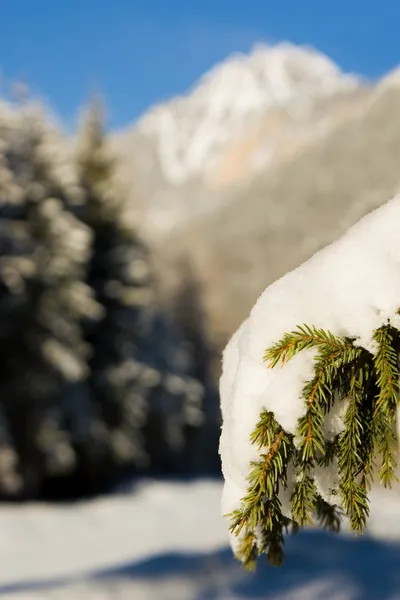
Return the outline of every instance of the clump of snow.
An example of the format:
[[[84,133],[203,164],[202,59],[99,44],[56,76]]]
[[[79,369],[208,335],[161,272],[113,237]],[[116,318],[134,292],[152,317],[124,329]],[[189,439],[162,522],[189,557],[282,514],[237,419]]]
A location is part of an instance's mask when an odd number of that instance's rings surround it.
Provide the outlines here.
[[[289,105],[294,102],[297,110],[305,109],[313,98],[327,97],[341,90],[351,89],[358,85],[357,78],[345,74],[327,57],[313,49],[282,42],[274,46],[257,45],[250,54],[237,54],[227,59],[203,76],[198,84],[186,95],[157,106],[144,115],[138,123],[139,131],[155,137],[159,160],[165,177],[170,183],[181,184],[190,177],[201,175],[207,167],[214,163],[222,146],[235,133],[268,110]]]
[[[223,514],[240,507],[240,502],[246,493],[250,461],[257,459],[257,449],[249,441],[263,408],[274,412],[277,420],[286,431],[295,433],[298,420],[306,411],[302,390],[306,381],[312,378],[314,350],[303,351],[283,367],[268,369],[263,360],[264,351],[285,334],[303,324],[311,325],[331,331],[334,335],[355,337],[357,344],[373,352],[372,334],[374,330],[389,320],[398,328],[400,319],[396,312],[400,305],[400,195],[363,218],[340,239],[317,253],[305,263],[268,287],[258,300],[247,319],[228,343],[223,356],[223,371],[220,384],[223,424],[220,443],[220,450],[225,481],[222,503]],[[317,473],[317,485],[323,496],[329,498],[337,477],[336,467],[330,466],[331,472]],[[340,411],[336,410],[327,417],[326,430],[328,434],[340,430]]]

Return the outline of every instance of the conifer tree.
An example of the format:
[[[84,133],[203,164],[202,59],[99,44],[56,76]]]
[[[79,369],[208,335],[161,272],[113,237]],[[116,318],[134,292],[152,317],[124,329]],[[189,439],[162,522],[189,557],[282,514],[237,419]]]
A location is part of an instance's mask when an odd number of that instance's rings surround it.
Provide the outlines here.
[[[0,348],[3,359],[0,369],[1,407],[9,439],[13,441],[15,478],[19,483],[19,492],[31,495],[38,493],[45,477],[50,474],[69,473],[74,467],[75,457],[67,420],[73,417],[68,399],[70,391],[83,383],[87,372],[86,360],[88,348],[82,337],[81,320],[98,310],[89,289],[82,281],[89,245],[90,231],[72,215],[67,196],[74,197],[77,187],[61,149],[61,141],[55,129],[36,106],[29,104],[17,109],[9,106],[0,123],[0,215],[2,232],[0,280],[1,327]]]
[[[184,469],[193,459],[188,446],[192,430],[199,428],[202,416],[203,385],[188,373],[187,367],[179,363],[177,350],[181,341],[176,330],[160,311],[155,298],[157,288],[151,268],[149,252],[137,235],[134,226],[127,217],[126,198],[116,179],[115,165],[104,134],[101,104],[97,101],[89,108],[81,131],[77,161],[79,176],[85,195],[85,204],[80,216],[93,232],[92,253],[88,269],[87,280],[104,312],[102,320],[88,331],[86,338],[92,350],[89,381],[93,401],[106,428],[110,457],[118,465],[135,465],[137,469],[170,470],[174,471]]]
[[[87,331],[87,340],[92,349],[89,382],[93,402],[99,412],[100,419],[105,423],[110,456],[118,462],[140,462],[141,448],[134,431],[140,424],[144,408],[142,404],[143,399],[137,389],[138,373],[142,370],[140,364],[135,358],[137,341],[146,325],[146,305],[150,301],[152,293],[147,253],[124,217],[123,201],[118,193],[115,178],[113,159],[108,149],[103,128],[102,104],[97,99],[87,111],[80,135],[77,161],[78,173],[85,195],[85,200],[80,216],[93,233],[91,256],[88,266],[87,281],[103,311],[103,317],[99,323]]]
[[[213,362],[215,350],[211,344],[207,329],[207,319],[203,304],[202,286],[194,267],[190,260],[182,257],[178,264],[179,281],[176,292],[172,296],[172,317],[177,326],[180,342],[180,349],[185,361],[185,370],[188,375],[201,382],[204,388],[204,397],[202,410],[204,423],[198,432],[196,443],[203,460],[203,469],[219,471],[220,467],[219,459],[217,450],[220,431],[221,420],[217,390],[215,384],[215,375],[213,371]]]
[[[193,267],[188,258],[182,258],[179,263],[177,269],[179,273],[179,282],[177,290],[172,299],[172,311],[174,320],[177,324],[180,333],[186,347],[186,355],[189,362],[188,367],[195,378],[203,382],[207,386],[211,385],[212,378],[211,369],[211,357],[212,351],[206,329],[206,318],[202,302],[202,287]]]
[[[204,383],[198,380],[191,361],[182,361],[182,333],[163,312],[157,302],[157,287],[150,266],[150,254],[127,217],[127,204],[117,182],[114,160],[109,152],[99,104],[89,111],[79,138],[78,153],[61,135],[58,128],[41,108],[28,101],[21,106],[0,105],[0,351],[3,358],[0,368],[0,496],[74,495],[93,491],[119,472],[120,467],[176,472],[207,466],[207,440],[204,436]]]
[[[372,332],[376,350],[374,354],[357,344],[355,339],[338,337],[327,331],[304,325],[289,333],[266,350],[264,359],[269,369],[283,366],[297,354],[311,349],[315,350],[314,377],[304,385],[303,396],[306,408],[305,415],[299,419],[296,435],[289,434],[277,423],[272,412],[263,411],[250,441],[258,448],[260,459],[251,464],[248,492],[242,501],[241,508],[230,514],[232,532],[241,537],[237,556],[250,568],[254,568],[259,555],[265,553],[273,564],[281,564],[283,557],[284,534],[289,530],[293,531],[316,522],[333,531],[339,531],[342,517],[348,518],[350,528],[357,533],[362,533],[367,525],[369,510],[368,492],[375,478],[385,487],[390,487],[396,479],[397,455],[397,411],[400,402],[399,386],[400,331],[389,322]],[[333,501],[328,501],[320,496],[314,481],[315,468],[329,468],[334,463],[339,475],[338,489],[331,489]],[[324,419],[338,403],[343,405],[343,430],[332,439],[327,439],[324,430]],[[296,483],[291,494],[291,517],[284,515],[279,495],[287,486],[288,469],[294,469]]]

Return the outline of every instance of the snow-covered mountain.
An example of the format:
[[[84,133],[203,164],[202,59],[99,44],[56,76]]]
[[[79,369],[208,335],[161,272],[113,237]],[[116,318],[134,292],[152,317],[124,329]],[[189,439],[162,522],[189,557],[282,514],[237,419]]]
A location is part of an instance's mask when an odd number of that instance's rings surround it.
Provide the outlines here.
[[[198,273],[213,341],[222,346],[247,313],[257,297],[267,285],[308,258],[314,252],[339,236],[362,216],[400,191],[400,70],[396,69],[378,82],[368,82],[342,71],[327,57],[315,50],[284,43],[273,47],[258,46],[251,54],[229,57],[204,76],[194,88],[185,95],[151,109],[131,128],[115,136],[115,144],[125,165],[120,174],[132,190],[132,204],[136,207],[139,227],[158,253],[168,295],[172,281],[179,281],[180,256],[190,260]]]
[[[191,177],[198,176],[215,163],[223,147],[242,130],[253,124],[270,110],[295,104],[297,110],[308,110],[317,99],[329,97],[339,92],[354,89],[359,83],[355,77],[345,74],[326,56],[308,47],[298,47],[288,43],[283,43],[272,47],[261,45],[255,47],[250,55],[240,54],[230,57],[203,76],[199,83],[185,95],[155,107],[145,114],[137,125],[138,131],[154,139],[156,152],[165,179],[172,184],[181,184]]]

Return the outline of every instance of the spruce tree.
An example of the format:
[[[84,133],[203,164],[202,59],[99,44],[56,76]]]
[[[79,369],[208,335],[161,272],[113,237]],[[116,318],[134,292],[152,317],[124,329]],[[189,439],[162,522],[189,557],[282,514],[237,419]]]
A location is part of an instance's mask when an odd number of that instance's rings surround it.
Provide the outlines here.
[[[150,264],[150,253],[138,236],[128,214],[127,197],[119,187],[116,167],[103,131],[100,108],[97,104],[89,111],[79,138],[78,150],[60,134],[59,128],[42,108],[29,101],[20,106],[0,105],[0,349],[3,359],[0,368],[0,496],[76,495],[97,490],[124,467],[174,473],[207,467],[208,439],[205,435],[204,397],[207,391],[203,381],[199,381],[192,360],[182,360],[183,333],[164,313],[157,300],[158,289]]]
[[[175,471],[189,468],[195,456],[189,451],[193,430],[197,430],[202,422],[203,386],[178,359],[178,351],[181,341],[178,332],[162,312],[156,298],[157,286],[153,275],[149,251],[137,235],[135,225],[128,217],[127,195],[119,184],[113,156],[110,152],[104,131],[101,104],[97,101],[88,109],[80,134],[77,159],[79,177],[85,194],[85,201],[80,216],[93,233],[92,252],[87,274],[87,282],[104,312],[102,320],[87,331],[86,339],[91,348],[89,383],[93,402],[106,429],[110,465],[134,465],[138,470]]]
[[[196,380],[201,382],[204,388],[204,396],[202,405],[203,425],[197,433],[197,450],[202,460],[202,469],[216,472],[220,470],[220,466],[218,454],[218,443],[220,432],[221,418],[219,407],[218,395],[215,383],[216,378],[214,373],[215,349],[210,341],[207,324],[207,316],[203,304],[203,291],[201,282],[191,261],[187,258],[181,258],[177,266],[179,280],[176,291],[172,294],[171,307],[172,318],[177,327],[180,343],[178,347],[185,365],[185,372]]]
[[[202,382],[207,386],[211,386],[213,378],[211,371],[211,362],[212,350],[207,331],[206,317],[202,300],[202,286],[193,266],[188,258],[181,258],[177,266],[177,270],[179,274],[179,281],[176,292],[172,295],[171,308],[172,315],[185,346],[185,355],[188,362],[187,368],[195,378]]]
[[[266,350],[264,358],[268,368],[281,368],[297,354],[311,349],[315,350],[314,375],[304,386],[303,391],[306,413],[298,422],[296,435],[288,434],[276,421],[272,412],[263,411],[250,440],[258,448],[260,459],[251,464],[248,492],[242,501],[241,508],[230,514],[232,532],[241,537],[237,556],[250,568],[254,568],[259,555],[265,553],[273,564],[281,564],[283,557],[284,534],[289,530],[296,532],[301,528],[316,522],[335,532],[339,531],[342,518],[347,516],[351,530],[361,534],[367,525],[369,513],[368,493],[375,477],[385,487],[390,487],[396,479],[397,455],[397,410],[400,402],[399,390],[400,331],[389,322],[371,332],[376,349],[374,353],[356,344],[356,339],[337,336],[316,327],[304,325],[289,333]],[[338,488],[332,491],[332,497],[337,497],[337,503],[322,498],[318,493],[313,477],[316,467],[329,468],[334,461],[337,466],[339,481]],[[332,439],[327,439],[324,433],[324,418],[338,402],[344,406],[343,430]],[[280,491],[286,488],[289,467],[294,470],[296,481],[291,497],[291,518],[284,516],[279,496]]]
[[[86,360],[88,348],[83,339],[81,325],[83,319],[97,312],[97,307],[82,279],[89,249],[90,231],[72,215],[69,199],[79,196],[77,184],[68,165],[57,130],[37,106],[29,103],[21,107],[9,107],[0,122],[0,225],[2,230],[0,284],[1,353],[3,358],[0,370],[0,402],[8,437],[12,442],[14,454],[14,479],[19,481],[19,492],[30,495],[39,493],[46,476],[71,472],[76,460],[71,437],[71,425],[67,421],[76,419],[69,401],[72,390],[83,385],[87,372]]]
[[[113,159],[108,149],[103,128],[102,104],[97,100],[88,109],[80,132],[77,159],[78,174],[86,198],[79,216],[91,230],[93,235],[90,260],[88,266],[86,279],[103,311],[103,316],[100,322],[86,330],[86,339],[92,350],[89,366],[89,384],[92,400],[101,420],[105,424],[109,460],[122,464],[126,462],[140,462],[142,449],[135,431],[139,427],[144,409],[142,396],[136,387],[142,367],[135,357],[137,340],[146,324],[146,308],[152,293],[149,273],[147,252],[124,217],[123,201],[118,193],[115,178]]]

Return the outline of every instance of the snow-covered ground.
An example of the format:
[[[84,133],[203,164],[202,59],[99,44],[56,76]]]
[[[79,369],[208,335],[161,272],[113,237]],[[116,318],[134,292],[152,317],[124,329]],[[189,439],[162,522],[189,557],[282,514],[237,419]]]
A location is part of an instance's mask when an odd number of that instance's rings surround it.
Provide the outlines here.
[[[77,504],[52,506],[41,504],[22,506],[0,506],[0,598],[12,600],[219,600],[265,598],[272,600],[389,600],[400,599],[400,490],[374,492],[369,535],[362,538],[328,535],[322,532],[306,532],[288,540],[286,564],[279,570],[260,563],[256,574],[247,574],[232,557],[228,544],[226,525],[220,516],[221,482],[203,480],[186,483],[147,481],[119,494]]]

